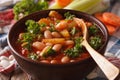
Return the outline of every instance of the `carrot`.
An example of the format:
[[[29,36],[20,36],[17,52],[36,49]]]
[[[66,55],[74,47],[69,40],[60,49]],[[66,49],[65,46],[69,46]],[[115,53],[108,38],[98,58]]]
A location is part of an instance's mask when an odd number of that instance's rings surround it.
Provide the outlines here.
[[[102,15],[104,14],[102,13],[95,13],[94,16],[102,22],[105,23],[105,22]]]
[[[64,38],[54,38],[50,39],[43,39],[42,41],[43,43],[47,43],[58,44],[62,44],[66,41],[65,40]]]
[[[107,28],[110,35],[111,35],[115,32],[117,28],[115,26],[107,24],[104,25],[107,27]]]
[[[56,0],[57,3],[62,7],[64,7],[71,3],[73,0]]]
[[[55,11],[50,11],[49,16],[50,17],[56,18],[57,19],[61,19],[59,20],[63,19],[62,15]]]
[[[103,12],[105,13],[95,13],[94,16],[102,22],[103,22],[103,23],[107,28],[110,35],[112,35],[118,28],[119,25],[120,27],[120,22],[119,17],[112,13],[108,12]]]
[[[108,12],[104,12],[103,14],[103,18],[105,22],[114,26],[120,26],[120,17],[112,13]]]
[[[43,24],[50,25],[50,21],[49,20],[45,18],[41,18],[38,22],[40,24],[45,23]]]
[[[56,30],[60,31],[68,27],[68,25],[67,21],[63,20],[61,20],[55,27]]]
[[[66,38],[70,38],[70,35],[68,30],[67,29],[63,29],[65,30],[60,31],[60,33],[62,36]]]

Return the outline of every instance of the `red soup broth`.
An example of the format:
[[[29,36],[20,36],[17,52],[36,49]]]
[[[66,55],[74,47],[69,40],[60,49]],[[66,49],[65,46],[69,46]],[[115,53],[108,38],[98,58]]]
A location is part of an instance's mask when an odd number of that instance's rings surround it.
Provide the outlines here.
[[[27,30],[19,34],[19,36],[16,42],[16,46],[20,54],[25,57],[35,61],[46,63],[55,64],[59,64],[73,62],[83,60],[90,57],[89,53],[86,50],[81,44],[83,35],[81,27],[74,21],[75,15],[71,14],[68,12],[67,12],[63,15],[55,11],[50,11],[47,17],[39,19],[39,21],[29,20],[27,20],[25,24],[27,28],[25,29]],[[100,50],[99,49],[102,45],[104,42],[104,37],[101,31],[97,26],[96,24],[82,19],[85,23],[88,29],[88,35],[89,33],[88,41],[91,46],[96,50]]]

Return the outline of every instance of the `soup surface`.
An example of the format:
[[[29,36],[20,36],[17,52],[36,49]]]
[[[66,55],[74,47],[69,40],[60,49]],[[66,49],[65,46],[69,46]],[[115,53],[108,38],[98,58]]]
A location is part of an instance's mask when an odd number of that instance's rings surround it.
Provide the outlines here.
[[[68,12],[67,12],[64,14],[63,15],[55,11],[50,11],[48,15],[48,17],[42,18],[38,21],[31,20],[27,20],[25,23],[26,27],[27,27],[25,32],[20,33],[17,41],[16,42],[17,47],[20,54],[25,57],[35,61],[46,63],[55,64],[60,64],[65,63],[78,61],[83,60],[91,56],[89,54],[86,50],[81,44],[81,43],[83,40],[83,35],[82,30],[80,25],[79,27],[74,18],[76,17],[76,16]],[[89,43],[93,48],[97,50],[101,47],[104,42],[104,38],[102,33],[95,23],[90,22],[83,19],[82,19],[85,23],[88,29],[88,35],[89,33],[88,41]]]

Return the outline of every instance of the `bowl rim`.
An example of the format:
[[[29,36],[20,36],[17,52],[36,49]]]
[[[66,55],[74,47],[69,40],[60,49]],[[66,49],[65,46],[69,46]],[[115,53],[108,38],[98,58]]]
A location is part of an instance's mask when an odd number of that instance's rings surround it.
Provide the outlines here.
[[[7,40],[8,44],[12,50],[14,54],[27,61],[35,64],[40,64],[50,66],[69,66],[75,64],[79,64],[84,62],[88,60],[91,60],[93,58],[91,56],[83,60],[77,61],[71,63],[69,62],[70,63],[56,64],[44,63],[32,60],[25,57],[21,55],[13,48],[11,43],[10,40],[10,34],[12,33],[12,29],[14,28],[16,24],[20,23],[21,21],[25,19],[30,19],[27,17],[34,15],[34,16],[42,12],[46,11],[50,11],[55,10],[55,11],[64,10],[72,12],[73,11],[79,13],[81,15],[90,19],[92,19],[92,21],[97,22],[95,23],[100,25],[98,26],[104,26],[102,28],[104,31],[105,37],[105,39],[106,37],[105,42],[101,48],[101,49],[98,50],[100,50],[104,47],[107,45],[109,38],[108,30],[107,29],[105,25],[99,20],[93,16],[84,12],[74,10],[66,9],[50,9],[46,10],[43,10],[32,13],[24,17],[16,22],[12,27],[8,33],[8,35]]]

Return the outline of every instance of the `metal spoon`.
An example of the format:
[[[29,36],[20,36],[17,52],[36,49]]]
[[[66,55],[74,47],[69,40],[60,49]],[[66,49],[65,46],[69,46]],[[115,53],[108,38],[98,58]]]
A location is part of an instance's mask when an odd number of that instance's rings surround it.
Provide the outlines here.
[[[74,20],[78,25],[78,26],[82,28],[83,34],[83,42],[81,43],[87,50],[91,56],[100,68],[109,80],[114,80],[117,76],[119,73],[119,69],[110,62],[104,57],[99,53],[92,48],[87,41],[88,31],[87,32],[87,27],[83,20],[78,18],[74,18]]]

